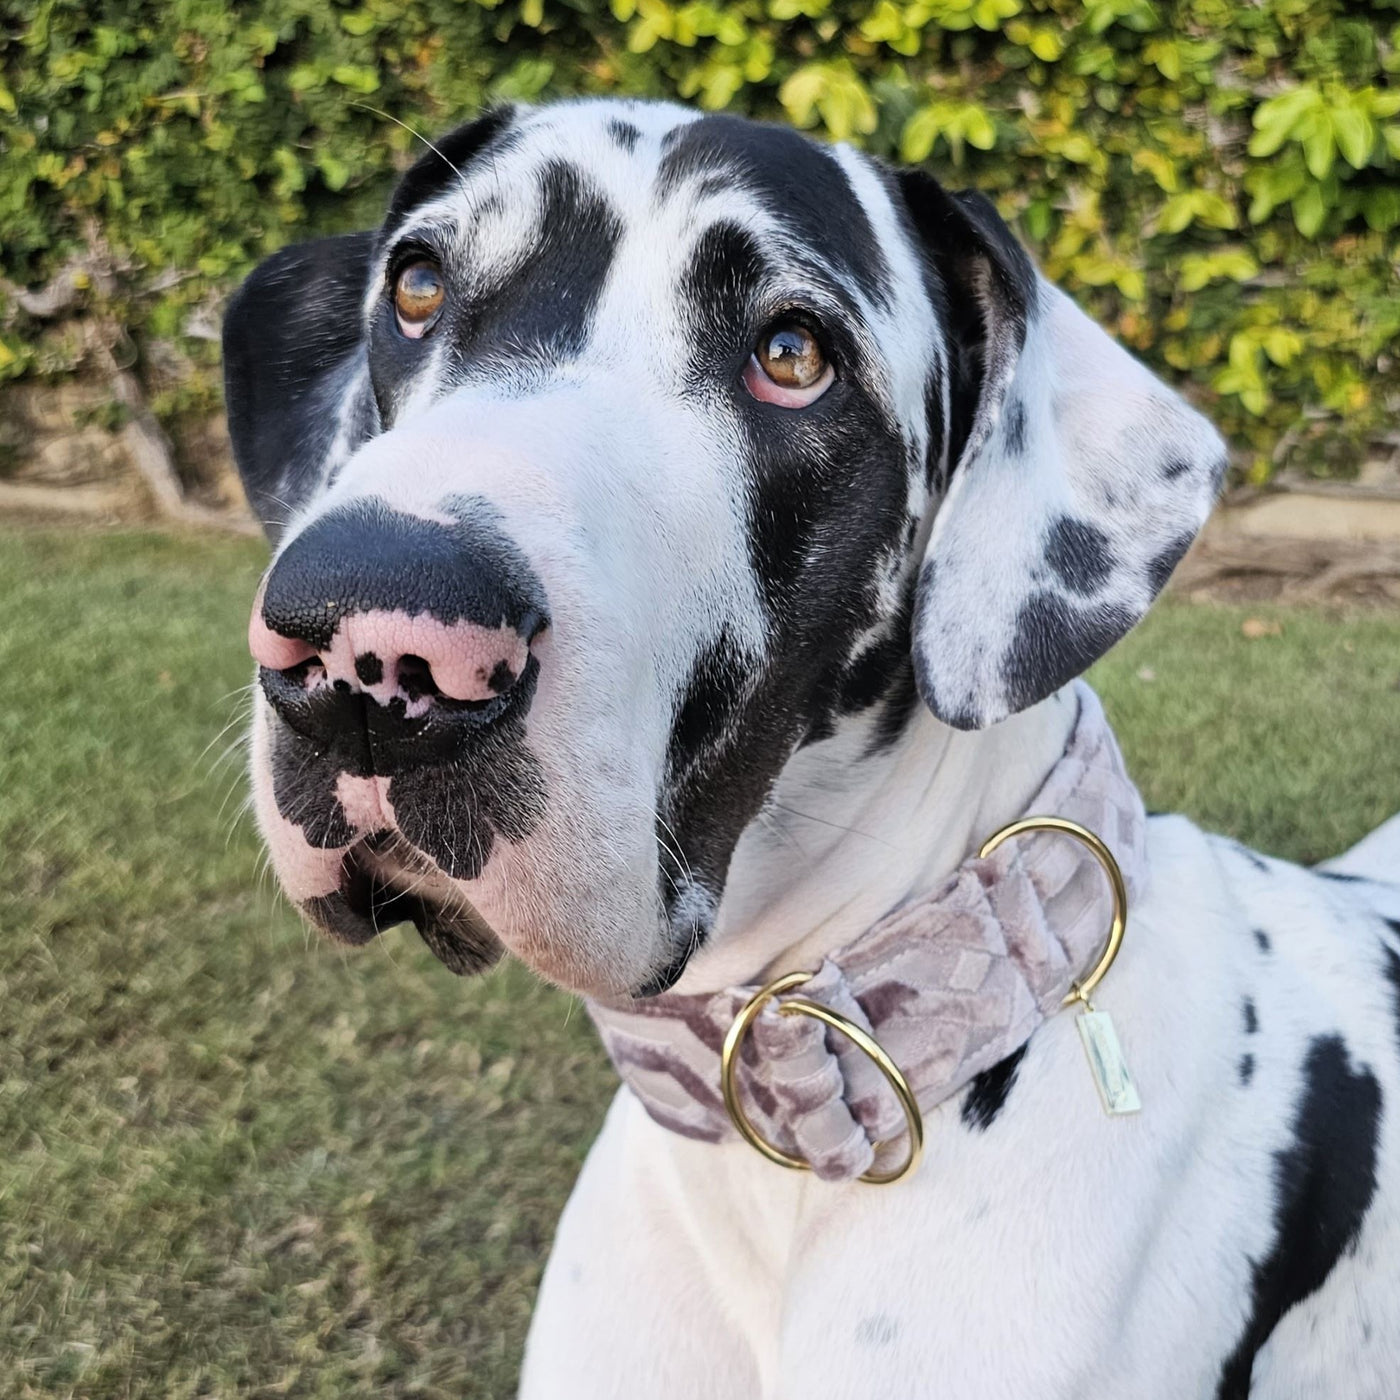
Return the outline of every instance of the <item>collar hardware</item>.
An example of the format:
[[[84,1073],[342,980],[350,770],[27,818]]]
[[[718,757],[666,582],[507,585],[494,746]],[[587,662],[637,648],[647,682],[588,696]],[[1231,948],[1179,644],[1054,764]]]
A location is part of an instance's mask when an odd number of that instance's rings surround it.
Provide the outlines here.
[[[1109,1013],[1096,1009],[1089,996],[1107,974],[1121,949],[1127,922],[1127,890],[1120,866],[1102,839],[1089,829],[1069,819],[1055,816],[1030,816],[1006,825],[986,840],[977,855],[984,860],[1006,841],[1029,832],[1048,831],[1068,836],[1084,845],[1097,859],[1109,881],[1113,902],[1110,932],[1104,950],[1090,971],[1072,985],[1060,1008],[1081,1004],[1078,1028],[1104,1110],[1112,1116],[1134,1112],[1141,1108]],[[807,1015],[842,1033],[875,1064],[899,1100],[906,1119],[909,1148],[904,1160],[892,1168],[871,1167],[857,1178],[864,1183],[882,1185],[895,1183],[914,1171],[922,1158],[924,1132],[921,1109],[906,1076],[877,1040],[843,1014],[808,998],[790,997],[778,1003],[779,1015]],[[730,1026],[722,1045],[720,1079],[725,1109],[740,1136],[771,1162],[795,1170],[812,1170],[810,1163],[771,1144],[754,1127],[741,1103],[736,1077],[741,1048],[750,1026],[768,1002],[811,981],[815,973],[792,972],[768,982],[746,1002]],[[884,1141],[873,1144],[876,1153],[891,1143]]]
[[[808,998],[792,997],[778,1004],[780,1015],[807,1015],[846,1035],[877,1067],[901,1103],[906,1119],[909,1142],[907,1156],[897,1167],[883,1169],[872,1167],[857,1178],[869,1184],[892,1184],[912,1172],[921,1160],[923,1145],[922,1113],[907,1078],[879,1043],[845,1015]],[[735,1077],[740,1049],[750,1025],[768,1001],[811,980],[814,974],[801,972],[782,975],[759,990],[742,1008],[727,1032],[721,1051],[721,1085],[727,1114],[740,1135],[766,1158],[779,1165],[798,1170],[812,1170],[809,1163],[772,1145],[754,1128],[742,1106]],[[889,1144],[881,1142],[873,1144],[876,1152]]]
[[[655,1123],[695,1141],[719,1143],[741,1138],[768,1160],[833,1181],[904,1179],[917,1161],[919,1119],[1022,1046],[1046,1018],[1078,1002],[1077,1026],[1105,1112],[1130,1113],[1141,1107],[1110,1020],[1093,1000],[1122,945],[1129,907],[1149,878],[1146,816],[1096,696],[1081,682],[1075,689],[1080,711],[1064,751],[1025,810],[1032,814],[1001,828],[937,888],[894,907],[810,969],[789,971],[772,982],[587,1005],[616,1069]]]

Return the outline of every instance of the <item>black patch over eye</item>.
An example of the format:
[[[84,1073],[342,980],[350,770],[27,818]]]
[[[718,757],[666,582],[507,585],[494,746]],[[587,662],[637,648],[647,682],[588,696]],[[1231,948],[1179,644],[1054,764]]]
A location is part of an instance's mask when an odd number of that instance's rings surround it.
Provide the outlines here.
[[[446,300],[446,286],[441,269],[435,260],[425,257],[417,257],[402,264],[394,275],[392,292],[398,326],[403,334],[412,339],[421,338],[436,319]]]

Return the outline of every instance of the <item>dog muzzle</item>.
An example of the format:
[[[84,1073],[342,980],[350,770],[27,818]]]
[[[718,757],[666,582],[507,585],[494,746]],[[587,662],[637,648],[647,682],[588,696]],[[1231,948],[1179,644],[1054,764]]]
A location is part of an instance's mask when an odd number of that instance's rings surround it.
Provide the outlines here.
[[[1140,1105],[1109,1018],[1088,1000],[1122,944],[1128,905],[1146,882],[1146,814],[1097,697],[1083,682],[1076,684],[1079,714],[1065,751],[1021,819],[996,833],[933,894],[895,909],[812,971],[792,971],[769,982],[695,995],[668,994],[624,1005],[589,1002],[590,1013],[619,1074],[658,1124],[690,1138],[717,1143],[742,1137],[772,1161],[835,1181],[891,1182],[913,1170],[922,1145],[922,1116],[1021,1047],[1044,1020],[1069,1004],[1080,1003],[1079,1029],[1103,1106],[1110,1114],[1134,1112]]]

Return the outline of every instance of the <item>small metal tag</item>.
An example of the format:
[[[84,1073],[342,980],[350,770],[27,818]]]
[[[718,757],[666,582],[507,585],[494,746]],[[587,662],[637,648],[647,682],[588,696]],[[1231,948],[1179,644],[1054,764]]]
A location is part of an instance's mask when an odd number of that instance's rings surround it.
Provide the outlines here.
[[[1106,1011],[1086,1010],[1076,1018],[1080,1035],[1105,1112],[1110,1115],[1123,1115],[1141,1110],[1141,1102],[1125,1061],[1111,1017]]]

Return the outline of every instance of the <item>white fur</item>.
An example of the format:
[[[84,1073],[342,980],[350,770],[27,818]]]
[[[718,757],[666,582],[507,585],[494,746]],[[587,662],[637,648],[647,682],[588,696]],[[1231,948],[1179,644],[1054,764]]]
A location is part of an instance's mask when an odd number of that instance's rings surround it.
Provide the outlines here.
[[[1250,1263],[1273,1245],[1274,1154],[1290,1145],[1302,1050],[1313,1035],[1343,1032],[1354,1063],[1376,1075],[1387,1105],[1400,1104],[1400,1043],[1382,969],[1376,899],[1400,916],[1400,890],[1329,883],[1278,861],[1263,875],[1243,852],[1176,816],[1150,822],[1150,889],[1132,914],[1125,949],[1096,1000],[1113,1015],[1145,1107],[1137,1117],[1110,1119],[1101,1110],[1069,1011],[1037,1031],[1002,1112],[985,1134],[967,1129],[955,1099],[926,1115],[927,1155],[914,1178],[890,1188],[829,1184],[773,1166],[741,1142],[719,1147],[688,1141],[653,1124],[627,1089],[620,1090],[562,1218],[532,1327],[521,1393],[524,1399],[864,1400],[868,1396],[1041,1400],[1189,1400],[1211,1396],[1250,1311]],[[874,830],[822,837],[812,866],[797,865],[777,851],[742,867],[721,908],[779,912],[790,948],[761,913],[731,956],[720,946],[685,982],[697,987],[755,971],[809,967],[876,909],[953,865],[990,829],[1013,816],[1060,750],[1064,715],[1052,700],[1011,725],[956,738],[931,721],[866,791],[831,774],[827,798],[806,787],[814,820],[873,822]],[[1257,1359],[1252,1395],[1267,1400],[1388,1400],[1400,1366],[1400,1113],[1386,1109],[1379,1148],[1379,1186],[1354,1253],[1339,1262],[1324,1287],[1286,1315]],[[1242,997],[1254,999],[1260,1030],[1247,1036],[1239,1022]],[[1249,1085],[1240,1084],[1235,1065],[1247,1050],[1258,1063]],[[905,853],[923,845],[924,869],[913,875]],[[1387,877],[1400,872],[1393,831]],[[1268,929],[1269,953],[1254,940],[1254,928]]]

